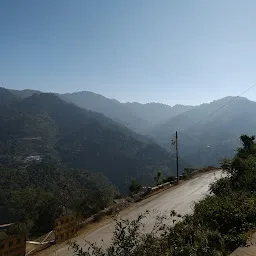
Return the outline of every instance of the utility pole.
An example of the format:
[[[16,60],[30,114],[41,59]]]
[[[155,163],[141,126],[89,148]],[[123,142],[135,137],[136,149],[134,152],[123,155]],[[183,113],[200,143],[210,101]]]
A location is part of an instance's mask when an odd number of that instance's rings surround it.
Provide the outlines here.
[[[175,141],[176,147],[176,163],[177,167],[176,165],[177,169],[177,185],[179,182],[179,161],[178,157],[179,159],[178,154],[178,132],[176,131]]]
[[[178,148],[178,133],[176,130],[176,134],[175,139],[172,140],[172,145],[175,145],[176,147],[176,163],[177,171],[176,176],[177,174],[177,179],[176,181],[178,185],[179,181],[179,163]]]

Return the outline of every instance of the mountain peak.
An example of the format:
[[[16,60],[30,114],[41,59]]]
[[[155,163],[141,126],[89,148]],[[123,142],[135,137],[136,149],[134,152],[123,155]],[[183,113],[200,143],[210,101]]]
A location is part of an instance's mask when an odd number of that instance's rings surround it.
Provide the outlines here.
[[[210,104],[213,103],[217,103],[228,104],[229,102],[242,100],[244,101],[248,101],[250,100],[245,97],[237,96],[225,96],[227,97],[223,97],[223,98],[212,101]]]
[[[22,90],[18,90],[10,89],[9,91],[15,95],[23,99],[31,96],[34,94],[37,94],[42,93],[40,91],[36,90],[26,89]]]

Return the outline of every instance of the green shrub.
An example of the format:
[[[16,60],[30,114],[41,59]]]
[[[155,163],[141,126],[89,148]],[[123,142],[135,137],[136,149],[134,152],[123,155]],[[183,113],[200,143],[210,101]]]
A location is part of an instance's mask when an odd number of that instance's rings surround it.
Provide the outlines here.
[[[233,193],[223,196],[207,197],[206,199],[195,205],[195,209],[193,217],[196,224],[207,226],[210,230],[215,230],[221,233],[224,237],[225,242],[228,250],[232,250],[239,246],[244,244],[246,238],[245,233],[252,228],[256,226],[256,197],[248,193],[234,192]],[[234,239],[235,236],[239,239]]]
[[[134,179],[131,181],[130,187],[129,185],[129,190],[131,195],[136,194],[139,192],[142,186]]]
[[[210,192],[218,196],[225,195],[231,191],[231,189],[230,178],[228,177],[224,177],[226,178],[223,178],[219,180],[218,180],[212,184],[210,186]]]
[[[163,179],[163,183],[170,182],[172,182],[176,180],[175,176],[169,176]]]

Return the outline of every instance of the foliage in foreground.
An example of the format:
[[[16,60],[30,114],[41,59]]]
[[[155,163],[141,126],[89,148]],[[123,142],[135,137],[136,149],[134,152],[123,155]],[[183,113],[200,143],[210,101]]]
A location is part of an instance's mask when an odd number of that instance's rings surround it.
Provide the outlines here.
[[[240,138],[244,146],[238,149],[236,156],[231,160],[224,160],[222,164],[223,169],[227,172],[227,177],[223,178],[211,185],[210,191],[215,195],[209,196],[195,205],[195,209],[193,215],[188,215],[183,217],[183,221],[179,221],[176,225],[167,225],[162,221],[156,225],[152,232],[146,234],[142,232],[144,215],[140,216],[135,220],[130,221],[126,220],[117,220],[116,226],[111,245],[106,248],[99,247],[94,244],[87,243],[87,249],[83,250],[77,243],[70,244],[75,255],[84,256],[148,256],[160,255],[167,256],[225,256],[239,246],[245,245],[247,238],[248,231],[256,227],[256,146],[254,142],[254,137],[250,137],[244,134]],[[171,216],[176,217],[174,211]]]

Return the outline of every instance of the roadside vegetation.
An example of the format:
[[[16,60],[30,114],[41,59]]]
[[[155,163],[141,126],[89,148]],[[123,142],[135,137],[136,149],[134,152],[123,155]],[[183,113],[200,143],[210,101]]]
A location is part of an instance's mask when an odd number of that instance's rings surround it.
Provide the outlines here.
[[[242,147],[237,149],[237,152],[233,159],[224,159],[221,164],[224,171],[227,175],[210,186],[210,190],[212,195],[195,204],[193,215],[187,215],[182,217],[174,212],[169,213],[173,219],[173,223],[166,224],[162,217],[157,222],[152,232],[146,234],[141,231],[143,227],[143,219],[146,218],[147,213],[143,214],[136,219],[131,221],[125,220],[117,220],[116,227],[113,235],[112,244],[107,248],[98,247],[94,244],[88,243],[89,249],[83,250],[78,244],[74,243],[70,245],[75,255],[84,256],[153,256],[158,255],[169,256],[223,256],[227,255],[238,247],[245,245],[248,238],[249,231],[256,229],[256,145],[254,141],[254,136],[242,135],[240,138],[242,143]]]

